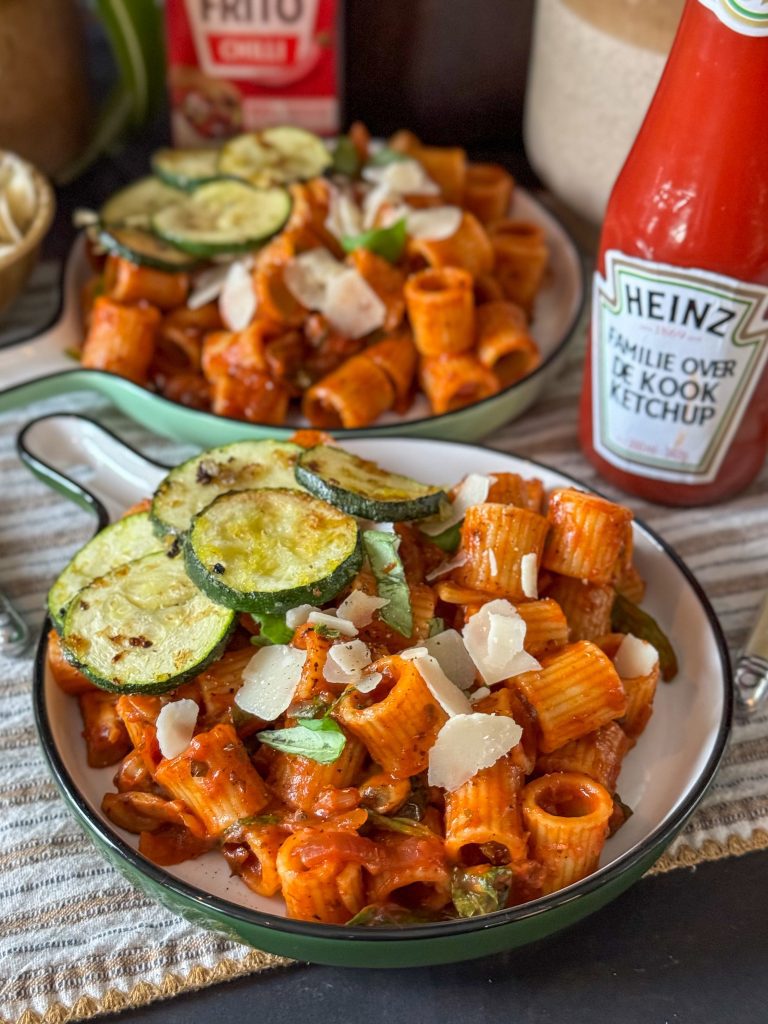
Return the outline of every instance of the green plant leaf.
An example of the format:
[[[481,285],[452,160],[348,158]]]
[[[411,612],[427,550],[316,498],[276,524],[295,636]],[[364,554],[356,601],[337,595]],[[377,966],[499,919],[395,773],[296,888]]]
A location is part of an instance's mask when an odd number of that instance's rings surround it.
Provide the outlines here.
[[[413,910],[394,904],[371,904],[359,911],[347,924],[356,926],[377,927],[405,927],[417,924],[430,923],[449,919],[447,914],[443,911],[425,911]]]
[[[290,643],[294,635],[294,630],[287,626],[284,615],[275,615],[264,613],[251,613],[252,618],[260,627],[259,637],[252,637],[251,642],[258,646],[263,646],[264,642],[277,645]]]
[[[402,834],[426,838],[434,838],[435,833],[425,825],[411,818],[385,815],[367,808],[368,822],[374,828]]]
[[[445,620],[441,617],[437,616],[429,620],[428,627],[428,639],[445,631],[446,627]]]
[[[348,253],[361,248],[371,251],[392,263],[396,263],[401,257],[406,241],[406,222],[404,217],[388,227],[372,229],[353,236],[344,236],[341,240],[342,248]]]
[[[612,607],[611,624],[613,631],[623,633],[630,633],[636,637],[650,642],[658,652],[661,675],[665,681],[669,682],[675,677],[678,671],[677,657],[670,641],[653,617],[622,595],[617,594]]]
[[[333,153],[332,171],[350,177],[358,177],[361,165],[361,161],[357,150],[349,135],[340,135],[337,141]]]
[[[459,546],[461,539],[461,531],[462,522],[456,523],[449,527],[441,533],[434,536],[427,537],[429,541],[448,554],[452,554],[456,552]]]
[[[412,158],[404,154],[386,147],[382,147],[371,155],[367,162],[367,166],[381,167],[386,166],[392,163],[404,161]]]
[[[405,637],[410,637],[413,631],[413,615],[409,589],[405,576],[403,565],[398,553],[400,539],[397,534],[375,530],[365,530],[363,534],[363,543],[370,566],[376,580],[379,597],[388,599],[388,603],[379,610],[380,618]]]
[[[455,908],[460,917],[467,918],[481,916],[496,911],[505,907],[509,897],[513,878],[512,870],[504,865],[483,870],[458,868],[454,870],[452,878],[452,900]]]
[[[346,741],[343,731],[335,720],[326,717],[318,719],[301,719],[299,723],[293,727],[276,730],[266,730],[257,734],[257,738],[266,745],[282,752],[302,756],[321,764],[332,764],[343,751]]]

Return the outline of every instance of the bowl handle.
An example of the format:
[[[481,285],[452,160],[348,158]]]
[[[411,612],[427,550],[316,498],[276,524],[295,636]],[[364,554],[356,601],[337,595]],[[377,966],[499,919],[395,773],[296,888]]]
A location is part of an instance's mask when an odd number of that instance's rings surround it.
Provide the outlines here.
[[[119,517],[129,507],[143,498],[150,496],[167,471],[168,467],[147,458],[93,420],[79,415],[58,413],[34,419],[24,427],[17,437],[17,450],[20,458],[30,471],[46,484],[97,516],[100,528]]]

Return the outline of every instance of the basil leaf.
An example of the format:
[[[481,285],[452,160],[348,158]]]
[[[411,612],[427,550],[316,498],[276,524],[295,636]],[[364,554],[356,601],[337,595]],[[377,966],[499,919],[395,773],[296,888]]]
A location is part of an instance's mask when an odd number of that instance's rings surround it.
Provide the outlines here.
[[[337,629],[328,626],[325,624],[321,623],[313,627],[316,634],[322,638],[329,639],[337,639],[341,636],[341,632]]]
[[[263,646],[267,644],[287,644],[291,642],[295,632],[286,625],[284,616],[264,613],[251,613],[251,616],[260,628],[260,634],[250,640],[257,646]]]
[[[387,816],[367,808],[368,823],[375,828],[396,833],[427,838],[435,838],[435,833],[425,825],[407,817]]]
[[[288,710],[288,716],[293,718],[305,720],[307,719],[311,720],[327,716],[331,706],[319,697],[308,698],[290,706]]]
[[[406,223],[405,218],[401,218],[389,227],[375,228],[353,236],[345,236],[340,240],[344,251],[349,253],[361,248],[371,251],[392,263],[396,263],[401,257],[406,241]]]
[[[350,925],[372,927],[404,927],[416,924],[424,924],[448,919],[448,915],[443,911],[412,910],[395,904],[372,904],[365,907],[346,923]]]
[[[334,719],[326,718],[320,719],[302,719],[296,726],[277,730],[265,730],[256,735],[263,744],[285,753],[303,756],[320,764],[330,764],[337,760],[344,748],[346,741],[345,735]]]
[[[427,539],[449,555],[455,553],[459,546],[461,539],[461,531],[462,521],[449,527],[441,533],[434,536],[429,536]]]
[[[667,683],[674,678],[678,671],[678,664],[675,652],[669,639],[656,622],[654,618],[623,596],[617,593],[611,612],[611,626],[614,632],[629,633],[652,644],[658,652],[661,675]]]
[[[457,868],[452,874],[452,900],[455,908],[460,917],[467,918],[481,916],[496,911],[505,907],[509,897],[513,878],[512,870],[504,865],[483,870]]]
[[[367,162],[368,166],[380,167],[389,165],[391,163],[404,161],[412,158],[404,154],[386,147],[382,147],[370,156]]]
[[[361,162],[357,149],[348,135],[341,135],[338,139],[333,154],[332,170],[336,173],[355,178],[360,172]]]
[[[428,639],[445,631],[446,627],[445,620],[441,617],[437,616],[430,619],[428,623]]]
[[[608,836],[611,837],[619,830],[634,813],[632,809],[625,803],[616,792],[613,796],[613,811],[608,821]]]
[[[363,543],[370,566],[376,580],[379,597],[388,599],[388,604],[379,609],[379,618],[404,636],[411,637],[413,630],[413,616],[409,589],[405,576],[403,565],[398,553],[400,538],[397,534],[367,529],[363,534]]]
[[[219,838],[219,842],[223,844],[244,842],[245,838],[242,833],[242,828],[257,826],[279,824],[283,819],[282,815],[277,813],[267,813],[267,814],[247,816],[239,819],[231,825],[226,828]]]
[[[325,716],[320,718],[301,718],[301,725],[305,728],[313,732],[329,732],[343,734],[341,728],[335,720]]]

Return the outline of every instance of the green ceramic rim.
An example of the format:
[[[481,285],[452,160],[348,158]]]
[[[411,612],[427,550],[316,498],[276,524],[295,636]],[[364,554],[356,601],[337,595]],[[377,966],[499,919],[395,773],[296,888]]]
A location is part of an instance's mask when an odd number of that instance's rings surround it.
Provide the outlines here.
[[[37,649],[33,686],[35,721],[42,748],[55,781],[78,820],[109,860],[138,884],[179,913],[275,952],[320,962],[366,966],[402,966],[468,959],[531,942],[580,919],[619,895],[653,863],[686,822],[706,792],[723,757],[733,716],[733,685],[729,654],[719,622],[700,584],[676,552],[640,519],[634,522],[675,565],[702,605],[716,642],[722,670],[723,707],[712,752],[686,800],[642,841],[611,863],[574,885],[526,904],[477,918],[410,926],[406,929],[352,927],[299,921],[249,908],[223,899],[179,879],[144,858],[100,819],[80,794],[55,745],[45,702],[45,663],[50,622],[46,618]],[[31,421],[17,437],[19,457],[42,479],[49,479],[61,491],[95,512],[101,524],[109,520],[101,502],[83,488],[30,453],[25,444],[25,433],[46,416]],[[581,482],[542,463],[516,456],[533,468],[554,471],[577,487]],[[136,455],[142,455],[108,430],[88,417],[71,416],[94,424]],[[450,443],[474,449],[488,447],[456,441]],[[476,937],[477,949],[465,941],[469,935]]]

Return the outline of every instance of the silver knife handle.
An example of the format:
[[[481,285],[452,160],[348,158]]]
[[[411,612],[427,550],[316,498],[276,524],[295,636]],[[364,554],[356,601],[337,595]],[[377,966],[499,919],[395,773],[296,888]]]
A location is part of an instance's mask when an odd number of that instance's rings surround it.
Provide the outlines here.
[[[757,712],[768,695],[768,595],[766,595],[744,649],[736,664],[734,678],[737,696],[744,711],[749,717]]]

